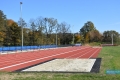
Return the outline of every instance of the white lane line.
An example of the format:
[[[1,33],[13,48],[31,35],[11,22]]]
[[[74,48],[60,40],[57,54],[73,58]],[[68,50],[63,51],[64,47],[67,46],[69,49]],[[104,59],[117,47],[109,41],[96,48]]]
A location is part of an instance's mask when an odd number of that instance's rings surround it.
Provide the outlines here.
[[[86,51],[82,51],[76,54],[71,55],[63,59],[66,59],[76,55],[80,53],[84,52]]]
[[[5,62],[0,62],[1,63],[10,62],[12,61],[3,61]],[[14,61],[17,62],[22,62],[20,61]],[[85,47],[85,48],[89,48],[90,47]],[[50,55],[50,54],[51,53],[47,54]],[[56,51],[51,51],[54,52]],[[66,46],[66,48],[67,48],[67,47]],[[64,48],[63,47],[63,49],[64,49]],[[60,50],[59,49],[59,51],[60,51]],[[48,53],[48,52],[47,51],[47,53]],[[29,53],[28,52],[28,54],[29,54]],[[83,49],[84,49],[84,48],[83,48]]]
[[[76,59],[81,57],[85,55],[94,50],[95,49],[92,49],[90,50],[84,54],[79,56],[79,57],[76,58]]]
[[[100,48],[96,50],[88,59],[92,57],[95,53],[101,49],[102,48]]]
[[[65,54],[71,52],[72,52],[83,49],[85,48],[81,48],[79,49],[70,51],[58,54],[49,56],[47,57],[45,57],[33,60],[21,63],[8,66],[0,68],[0,70],[1,70],[12,67],[24,64],[36,61],[48,58],[53,57],[59,55]]]
[[[5,62],[0,62],[1,63],[10,62],[12,61],[3,61]],[[52,53],[46,52],[50,54],[47,55],[50,55]],[[17,62],[23,62],[21,61],[14,61]],[[51,52],[56,52],[54,51],[53,51]],[[14,60],[13,58],[12,60]],[[66,46],[66,48],[67,48],[67,47]],[[64,49],[64,48],[63,47],[63,49]],[[69,49],[69,48],[68,47],[68,49]],[[54,49],[53,48],[53,50],[54,50]],[[47,50],[46,49],[46,51],[47,51]],[[60,50],[59,49],[59,51],[60,51]],[[28,52],[28,54],[29,54],[29,53]],[[47,53],[45,53],[45,54],[46,54]]]

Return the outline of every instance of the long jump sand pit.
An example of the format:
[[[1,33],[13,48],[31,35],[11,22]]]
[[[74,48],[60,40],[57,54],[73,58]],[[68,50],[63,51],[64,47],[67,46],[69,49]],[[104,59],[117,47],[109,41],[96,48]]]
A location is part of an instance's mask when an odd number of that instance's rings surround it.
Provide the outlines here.
[[[56,59],[49,61],[32,67],[30,67],[26,69],[21,70],[21,72],[91,72],[92,68],[93,68],[94,64],[96,61],[96,59]]]

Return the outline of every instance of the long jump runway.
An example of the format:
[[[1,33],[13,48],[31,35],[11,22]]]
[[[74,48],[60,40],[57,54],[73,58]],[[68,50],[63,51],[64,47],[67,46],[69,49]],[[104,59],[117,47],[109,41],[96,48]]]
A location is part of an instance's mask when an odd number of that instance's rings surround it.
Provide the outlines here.
[[[91,68],[97,67],[95,65],[97,61],[100,61],[99,57],[97,60],[97,57],[100,51],[101,51],[101,47],[93,47],[81,46],[79,47],[72,47],[60,48],[50,49],[42,50],[27,52],[16,53],[12,54],[8,54],[0,55],[0,71],[7,71],[11,72],[14,71],[29,72],[33,71],[48,72],[86,72],[97,71]]]

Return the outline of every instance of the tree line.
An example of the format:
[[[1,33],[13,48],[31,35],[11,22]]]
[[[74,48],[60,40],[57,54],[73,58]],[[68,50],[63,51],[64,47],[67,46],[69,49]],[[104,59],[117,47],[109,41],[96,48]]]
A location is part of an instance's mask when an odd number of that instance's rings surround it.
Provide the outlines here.
[[[79,32],[78,33],[74,33],[74,36],[70,29],[71,27],[71,25],[65,22],[63,22],[59,23],[57,19],[53,18],[43,17],[39,17],[36,19],[30,19],[29,23],[27,23],[21,18],[16,22],[11,19],[7,19],[6,15],[4,14],[2,10],[0,10],[0,46],[21,46],[22,38],[21,40],[22,32],[22,28],[23,30],[23,44],[26,45],[50,45],[48,44],[66,45],[76,43],[89,43],[94,42],[107,43],[111,43],[111,39],[113,36],[113,42],[116,43],[120,42],[120,34],[117,32],[112,30],[110,31],[105,31],[102,33],[101,33],[95,28],[94,24],[90,21],[86,22],[83,26],[84,27],[81,27]]]
[[[71,26],[65,22],[59,23],[58,24],[58,20],[54,18],[40,17],[36,19],[30,19],[29,23],[27,23],[22,19],[21,19],[17,22],[16,22],[11,19],[7,19],[6,15],[0,10],[0,45],[3,46],[20,46],[22,41],[21,37],[22,35],[22,28],[23,30],[23,44],[26,45],[39,45],[58,44],[58,45],[62,44],[63,45],[67,44],[71,44],[72,40],[72,36],[73,37],[71,33],[70,28]]]
[[[98,42],[104,44],[112,44],[112,39],[114,43],[115,44],[120,44],[120,34],[117,32],[113,30],[103,31],[105,32],[101,33],[99,32],[91,21],[87,21],[89,22],[86,22],[82,28],[80,29],[81,41],[84,43]]]

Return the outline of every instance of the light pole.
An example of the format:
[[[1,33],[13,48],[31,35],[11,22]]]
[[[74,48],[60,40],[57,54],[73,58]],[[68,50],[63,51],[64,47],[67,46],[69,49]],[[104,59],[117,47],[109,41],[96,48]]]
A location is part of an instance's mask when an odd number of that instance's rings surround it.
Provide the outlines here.
[[[22,32],[21,30],[22,38],[22,44],[21,42],[23,48],[23,31],[22,20],[22,2],[20,2],[20,6],[21,18],[20,17],[21,22],[21,26]]]
[[[74,32],[73,34],[73,45],[74,43]]]
[[[111,36],[112,40],[112,46],[113,44],[113,32]]]
[[[56,47],[57,45],[57,30],[56,32]]]
[[[47,31],[47,23],[46,25],[47,21],[47,18],[44,18],[45,22],[45,26],[46,32],[45,31],[46,41],[45,39],[46,43],[44,44],[48,45],[48,42],[47,37],[48,37],[47,34],[48,36]]]
[[[74,43],[74,30],[73,32],[73,45]],[[74,26],[73,27],[74,29]]]
[[[56,47],[57,45],[57,39],[58,41],[57,37],[57,33],[59,25],[57,23],[56,32]]]

